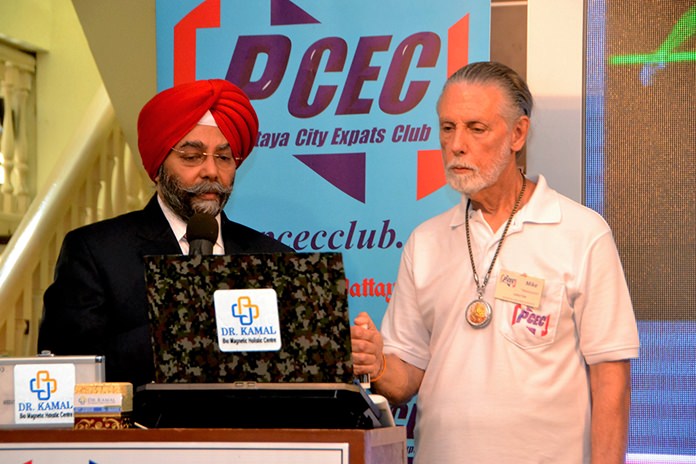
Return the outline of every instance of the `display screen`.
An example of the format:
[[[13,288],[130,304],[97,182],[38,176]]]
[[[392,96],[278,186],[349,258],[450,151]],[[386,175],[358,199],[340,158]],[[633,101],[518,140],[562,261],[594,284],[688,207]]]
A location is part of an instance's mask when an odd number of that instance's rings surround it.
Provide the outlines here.
[[[625,270],[639,326],[641,344],[640,357],[632,363],[632,403],[629,438],[629,462],[696,462],[696,369],[696,2],[692,0],[588,0],[586,4],[585,121],[585,203],[602,214],[613,230]]]

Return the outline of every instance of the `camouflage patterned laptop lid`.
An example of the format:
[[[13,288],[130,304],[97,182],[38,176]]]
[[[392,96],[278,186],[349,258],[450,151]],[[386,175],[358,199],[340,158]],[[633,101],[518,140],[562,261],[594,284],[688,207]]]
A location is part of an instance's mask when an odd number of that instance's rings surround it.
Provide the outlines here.
[[[264,253],[214,256],[145,256],[145,274],[156,383],[277,382],[352,383],[354,375],[351,356],[350,329],[343,262],[341,253]],[[280,349],[265,351],[221,351],[217,322],[213,295],[217,290],[273,288],[277,294]]]

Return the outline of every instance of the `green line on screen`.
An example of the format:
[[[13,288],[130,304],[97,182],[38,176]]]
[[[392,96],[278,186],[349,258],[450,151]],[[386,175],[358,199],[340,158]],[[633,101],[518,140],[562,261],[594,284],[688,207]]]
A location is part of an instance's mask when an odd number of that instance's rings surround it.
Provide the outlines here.
[[[625,65],[648,64],[670,63],[679,62],[696,61],[696,51],[687,51],[683,52],[675,52],[665,57],[661,57],[654,54],[636,54],[614,55],[609,58],[609,64],[614,65]]]

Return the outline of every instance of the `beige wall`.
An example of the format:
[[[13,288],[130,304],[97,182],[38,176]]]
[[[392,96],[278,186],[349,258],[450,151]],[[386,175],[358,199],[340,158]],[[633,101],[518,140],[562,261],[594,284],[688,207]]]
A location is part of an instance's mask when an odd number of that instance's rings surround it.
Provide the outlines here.
[[[37,163],[31,168],[36,170],[38,185],[42,185],[57,164],[60,155],[73,134],[74,129],[81,120],[83,111],[92,99],[101,82],[100,76],[72,4],[70,0],[2,0],[0,4],[0,33],[7,42],[16,42],[37,53],[36,97]]]
[[[54,2],[45,0],[2,0],[0,4],[0,39],[17,43],[31,50],[42,49],[47,50],[50,45],[50,35]]]
[[[116,114],[130,147],[137,153],[137,117],[141,108],[157,92],[156,71],[156,27],[155,0],[72,0],[88,40]]]
[[[37,54],[36,98],[37,144],[38,161],[34,167],[38,185],[42,185],[50,175],[64,148],[74,135],[74,130],[82,120],[84,111],[102,84],[102,80],[111,99],[127,140],[132,149],[137,150],[136,122],[139,109],[156,92],[155,9],[155,0],[0,0],[0,39]]]

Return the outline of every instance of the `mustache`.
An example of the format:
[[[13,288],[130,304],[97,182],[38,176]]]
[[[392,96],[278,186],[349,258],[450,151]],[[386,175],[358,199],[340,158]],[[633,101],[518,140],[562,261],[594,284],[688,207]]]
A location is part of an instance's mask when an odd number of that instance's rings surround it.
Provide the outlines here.
[[[190,219],[196,211],[203,212],[214,215],[218,214],[226,204],[232,192],[234,179],[230,182],[230,186],[226,187],[221,183],[216,180],[202,179],[196,184],[188,186],[183,185],[183,181],[175,175],[170,173],[165,169],[161,168],[161,172],[159,180],[159,190],[164,200],[179,217],[186,221]],[[218,200],[204,200],[198,197],[205,194],[214,194]]]
[[[204,194],[212,193],[220,195],[230,194],[232,190],[232,186],[228,187],[223,186],[221,183],[217,182],[208,181],[204,180],[192,186],[188,187],[182,187],[180,184],[179,187],[184,192],[193,196]]]
[[[459,161],[455,161],[448,163],[445,167],[446,171],[449,171],[453,169],[466,169],[470,170],[474,172],[478,172],[478,168],[475,166]]]

